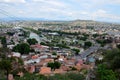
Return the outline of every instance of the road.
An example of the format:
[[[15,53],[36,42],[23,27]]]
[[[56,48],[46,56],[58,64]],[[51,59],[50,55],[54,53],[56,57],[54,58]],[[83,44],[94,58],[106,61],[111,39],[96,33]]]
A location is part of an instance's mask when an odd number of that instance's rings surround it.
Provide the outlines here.
[[[95,44],[95,45],[89,48],[83,52],[81,54],[76,56],[77,59],[84,59],[85,58],[92,53],[97,51],[100,47],[100,45],[99,44]]]

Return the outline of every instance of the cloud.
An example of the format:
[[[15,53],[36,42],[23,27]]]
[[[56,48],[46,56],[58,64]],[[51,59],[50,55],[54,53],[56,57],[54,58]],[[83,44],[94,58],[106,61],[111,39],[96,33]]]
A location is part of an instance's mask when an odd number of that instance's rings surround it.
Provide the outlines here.
[[[0,2],[7,3],[25,3],[27,1],[23,0],[0,0]]]
[[[101,18],[106,19],[119,20],[120,20],[120,16],[119,15],[115,15],[107,12],[107,11],[100,9],[92,13],[92,15],[93,19],[97,19]]]
[[[112,4],[120,4],[120,0],[108,0],[106,1]]]
[[[43,3],[44,4],[48,4],[49,6],[53,5],[51,6],[63,7],[66,5],[66,4],[62,2],[59,0],[31,0],[34,2]]]
[[[120,0],[0,0],[0,7],[7,11],[7,12],[19,17],[26,17],[39,18],[54,19],[60,19],[64,20],[64,19],[68,20],[77,19],[89,19],[99,20],[97,19],[106,20],[120,20],[120,14],[119,16],[120,11],[118,10],[120,6]],[[14,3],[14,5],[12,4],[9,3]],[[26,4],[21,4],[24,3]],[[1,18],[1,14],[0,16]]]
[[[21,10],[19,10],[18,13],[20,14],[24,14],[25,12]]]

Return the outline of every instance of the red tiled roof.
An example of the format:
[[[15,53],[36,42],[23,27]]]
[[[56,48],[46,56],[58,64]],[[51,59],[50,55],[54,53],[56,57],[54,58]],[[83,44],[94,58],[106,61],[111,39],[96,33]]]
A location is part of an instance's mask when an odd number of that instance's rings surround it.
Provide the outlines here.
[[[75,67],[77,70],[81,70],[82,69],[82,65],[78,63],[75,65]]]
[[[81,67],[85,69],[90,69],[92,67],[89,65],[85,65],[85,64]]]
[[[31,48],[43,48],[42,45],[37,44],[35,45],[31,45]]]
[[[57,74],[55,73],[61,74],[67,72],[62,70],[62,69],[55,69],[54,73]]]
[[[41,67],[40,72],[38,73],[43,74],[51,74],[51,68],[47,67]]]
[[[82,65],[83,64],[83,60],[79,60],[78,63]]]
[[[74,65],[75,64],[75,60],[71,59],[72,60],[65,60],[65,64],[68,65]]]
[[[39,44],[34,44],[36,45],[31,45],[31,48],[48,48],[48,46],[44,46]]]
[[[33,57],[32,55],[32,59],[37,59],[38,57],[38,55],[34,55]]]
[[[67,71],[71,69],[67,66],[62,66],[59,68],[65,71]]]
[[[55,60],[53,59],[45,59],[45,62],[53,62]]]
[[[35,71],[35,66],[29,66],[28,69],[29,72],[32,73]]]

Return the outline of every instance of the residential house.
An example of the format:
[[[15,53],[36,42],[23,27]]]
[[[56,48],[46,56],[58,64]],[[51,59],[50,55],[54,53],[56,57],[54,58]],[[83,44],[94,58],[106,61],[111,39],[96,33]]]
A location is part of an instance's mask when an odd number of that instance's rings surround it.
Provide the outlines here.
[[[35,66],[33,65],[28,67],[28,71],[31,73],[35,72]]]
[[[47,58],[46,59],[42,59],[39,63],[40,66],[47,66],[47,63],[50,62],[54,62],[54,59],[49,58],[51,59]]]
[[[24,75],[24,73],[22,72],[18,72],[18,74],[16,74],[20,77],[23,77]]]
[[[12,74],[9,74],[8,76],[8,80],[14,80],[14,78]]]
[[[82,69],[83,64],[83,60],[79,59],[81,60],[79,60],[76,62],[74,67],[79,71]]]
[[[21,54],[18,52],[12,52],[12,56],[15,57],[21,57]]]
[[[64,69],[55,69],[53,73],[56,74],[62,74],[68,72],[63,70]]]
[[[65,61],[64,59],[65,65],[66,66],[74,66],[76,61],[75,59],[70,59],[68,60],[67,58]]]
[[[0,47],[2,47],[1,40],[0,41]]]
[[[12,50],[15,45],[7,45],[7,49],[8,48]]]
[[[49,75],[53,72],[51,72],[51,68],[49,67],[42,67],[41,66],[40,71],[39,73],[45,75]]]
[[[78,63],[74,66],[79,72],[82,68],[82,65]]]
[[[62,69],[64,71],[69,71],[70,69],[70,67],[69,66],[61,65],[60,69]]]
[[[39,44],[37,44],[29,46],[36,51],[34,52],[44,52],[48,50],[50,48],[48,46],[44,46]]]

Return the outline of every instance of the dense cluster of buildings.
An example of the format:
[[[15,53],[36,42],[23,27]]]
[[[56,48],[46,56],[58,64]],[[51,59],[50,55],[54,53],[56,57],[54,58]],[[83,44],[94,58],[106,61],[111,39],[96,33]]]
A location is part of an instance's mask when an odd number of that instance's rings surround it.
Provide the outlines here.
[[[73,23],[74,22],[69,22],[71,23],[69,26],[65,27],[62,27],[67,25],[59,25],[57,26],[62,26],[56,29],[47,22],[47,26],[49,26],[50,27],[45,27],[43,28],[44,23],[42,22],[40,26],[37,22],[38,27],[34,27],[34,29],[38,29],[53,30],[53,29],[57,31],[60,30],[64,32],[70,32],[74,33],[75,32],[89,34],[89,36],[86,40],[92,42],[92,46],[88,48],[87,49],[82,46],[86,45],[84,43],[85,41],[80,40],[75,37],[77,36],[71,35],[67,35],[67,34],[60,36],[59,33],[55,32],[43,32],[42,34],[44,35],[44,39],[40,39],[40,42],[38,43],[34,44],[35,45],[30,45],[30,49],[31,49],[34,51],[27,54],[21,54],[18,52],[14,52],[12,51],[13,47],[22,42],[23,43],[27,43],[27,39],[31,37],[25,37],[24,35],[24,31],[23,29],[19,27],[9,28],[0,28],[0,37],[4,37],[5,36],[7,44],[7,49],[8,47],[11,51],[12,52],[8,54],[8,57],[12,57],[21,58],[23,61],[25,70],[26,70],[31,73],[37,73],[45,75],[53,75],[57,73],[59,74],[63,74],[69,72],[80,72],[83,70],[89,70],[94,68],[95,66],[95,61],[96,59],[101,60],[103,59],[103,57],[100,52],[99,50],[102,49],[110,49],[115,47],[117,46],[115,45],[120,43],[120,36],[119,29],[117,28],[113,28],[112,30],[113,25],[111,24],[99,23],[98,25],[93,21],[86,24],[86,23],[84,20],[82,23],[76,22],[75,21],[74,25],[76,24],[76,26],[71,26]],[[68,44],[70,48],[61,48],[57,46],[51,46],[53,47],[46,45],[42,45],[39,43],[41,42],[46,42],[52,43],[52,38],[56,38],[53,36],[59,36],[59,42],[57,42],[61,44],[63,43],[67,43],[67,46]],[[53,69],[50,67],[48,67],[48,63],[52,62],[56,62],[55,61],[59,62],[61,64],[59,68],[57,69]],[[103,40],[101,39],[109,40],[112,42],[109,44],[107,44],[103,47],[101,47],[99,43],[96,42],[96,40]],[[73,55],[74,51],[71,50],[71,48],[76,48],[80,50],[79,54],[77,55]],[[21,78],[24,74],[23,72],[19,72],[18,74]],[[94,34],[97,34],[100,35],[94,38],[93,36]],[[80,35],[76,35],[79,37],[83,36],[82,34],[78,34]],[[2,47],[1,40],[0,42],[0,47]],[[99,28],[94,26],[100,26]],[[82,45],[77,45],[80,43]],[[52,54],[55,52],[57,54]],[[79,23],[79,27],[78,25],[77,23]],[[118,25],[115,26],[118,27]],[[110,26],[110,28],[107,27]],[[33,36],[35,37],[34,34]],[[55,25],[57,25],[56,23]],[[50,35],[50,39],[49,37]],[[64,39],[61,39],[62,38]],[[11,78],[11,75],[10,76]]]

